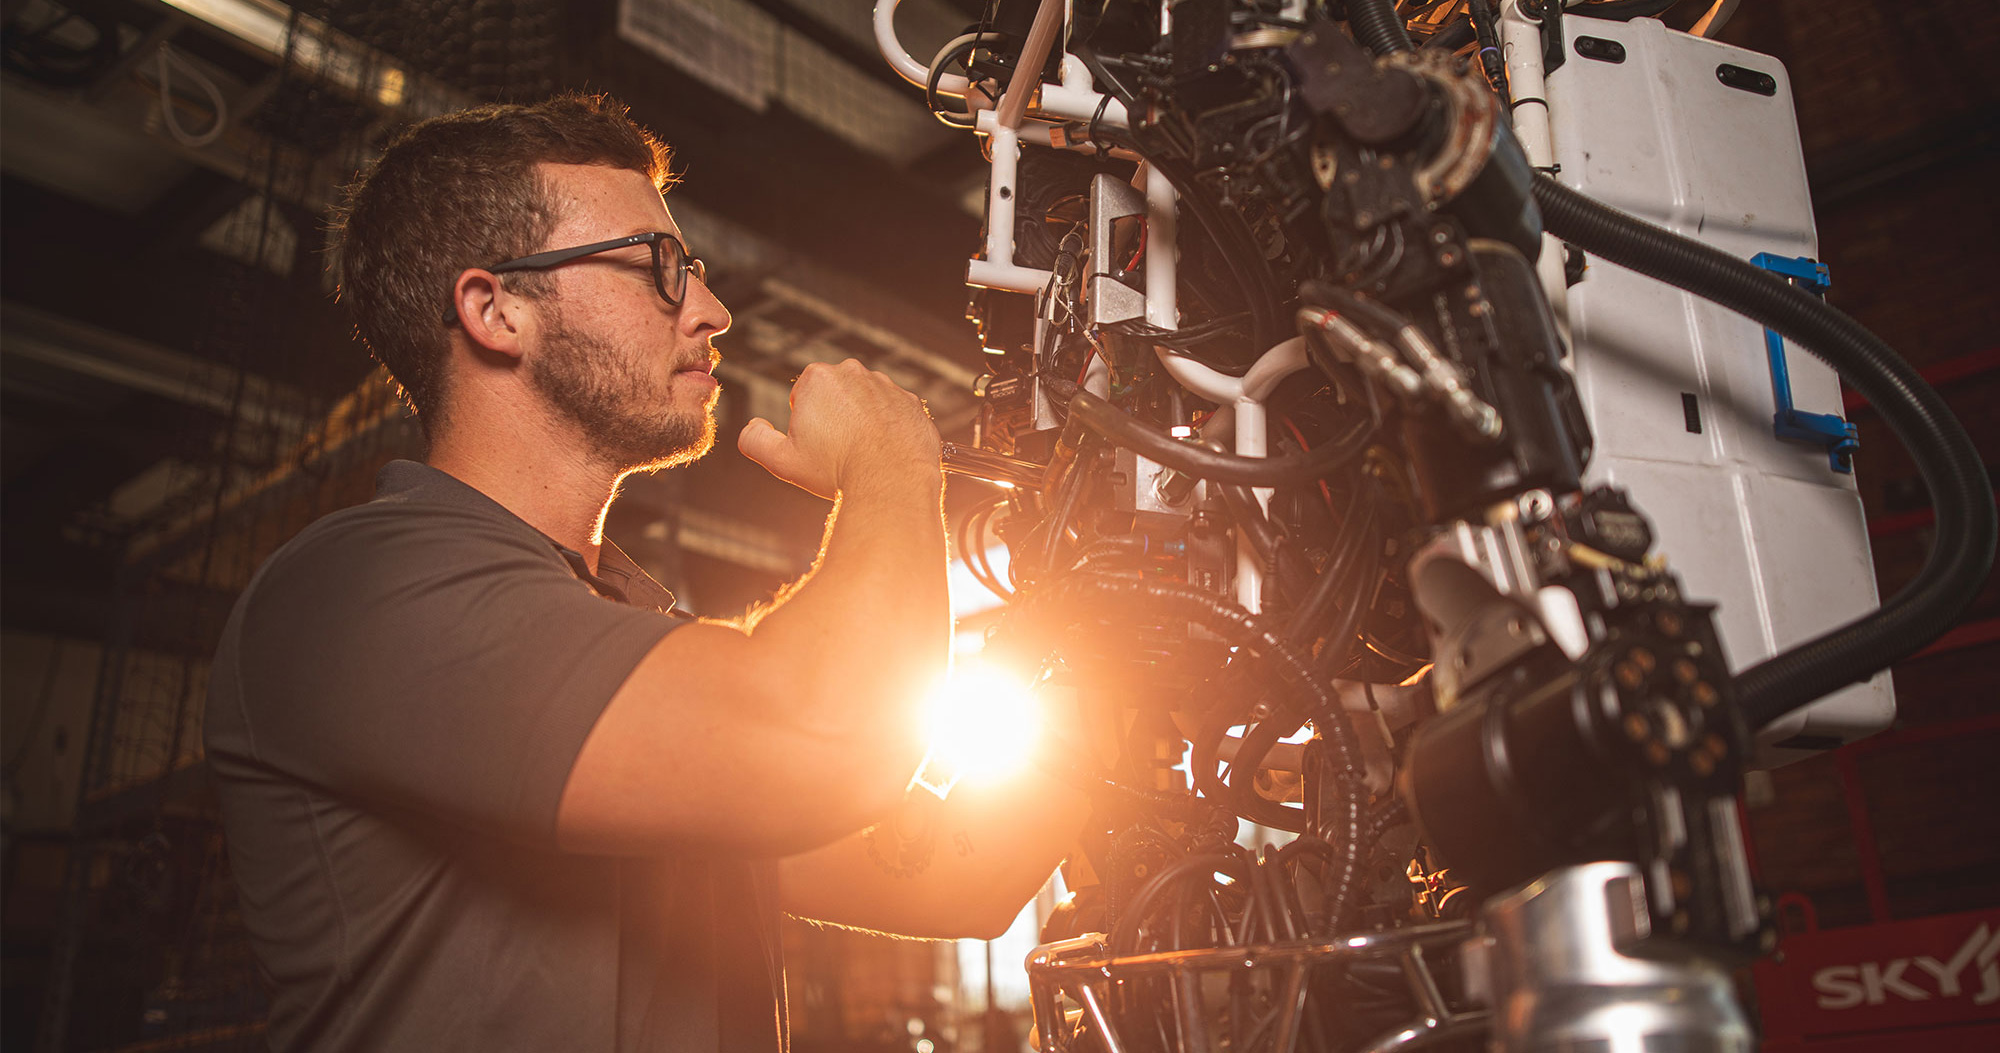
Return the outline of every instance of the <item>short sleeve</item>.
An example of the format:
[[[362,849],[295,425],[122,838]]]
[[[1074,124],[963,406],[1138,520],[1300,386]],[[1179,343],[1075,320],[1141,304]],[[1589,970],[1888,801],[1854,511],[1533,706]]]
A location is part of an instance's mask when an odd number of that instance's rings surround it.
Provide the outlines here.
[[[603,598],[575,577],[530,528],[452,509],[410,510],[379,504],[350,510],[309,530],[266,565],[245,595],[218,655],[217,677],[234,682],[216,700],[237,706],[232,737],[251,763],[359,803],[417,812],[527,842],[553,844],[559,801],[576,756],[603,709],[644,655],[682,621]]]

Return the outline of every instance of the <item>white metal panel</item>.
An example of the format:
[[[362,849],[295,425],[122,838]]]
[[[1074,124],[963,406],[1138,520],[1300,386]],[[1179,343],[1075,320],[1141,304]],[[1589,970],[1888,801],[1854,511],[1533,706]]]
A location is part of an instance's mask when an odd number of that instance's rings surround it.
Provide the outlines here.
[[[1695,600],[1718,604],[1717,621],[1732,668],[1740,669],[1866,612],[1878,603],[1863,514],[1851,475],[1833,471],[1824,448],[1778,439],[1773,431],[1774,394],[1762,328],[1746,318],[1593,257],[1566,304],[1577,383],[1598,442],[1587,480],[1624,486],[1656,525],[1659,545]],[[1571,17],[1564,22],[1571,51],[1545,82],[1559,179],[1574,189],[1746,259],[1764,251],[1787,257],[1817,256],[1816,236],[1787,75],[1776,59],[1670,30],[1652,18],[1618,22]],[[1887,673],[1828,697],[1760,734],[1764,764],[1804,755],[1774,744],[1791,740],[1848,741],[1887,726],[1895,711]],[[1840,386],[1832,370],[1803,351],[1787,346],[1794,406],[1809,413],[1840,413]],[[1728,86],[1716,74],[1723,62],[1769,74],[1777,84],[1770,96]],[[1626,51],[1621,63],[1585,57],[1574,46],[1581,36],[1617,41]],[[1682,394],[1696,396],[1701,431],[1689,429]]]

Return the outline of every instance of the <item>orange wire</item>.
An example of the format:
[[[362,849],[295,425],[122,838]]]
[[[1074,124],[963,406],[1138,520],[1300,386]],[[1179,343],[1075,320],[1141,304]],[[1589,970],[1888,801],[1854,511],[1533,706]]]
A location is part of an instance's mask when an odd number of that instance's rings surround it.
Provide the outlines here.
[[[1330,489],[1323,478],[1316,481],[1330,512],[1334,515],[1337,527],[1344,519],[1335,508],[1331,496]],[[1281,420],[1284,426],[1303,449],[1310,449],[1300,431],[1288,417]]]

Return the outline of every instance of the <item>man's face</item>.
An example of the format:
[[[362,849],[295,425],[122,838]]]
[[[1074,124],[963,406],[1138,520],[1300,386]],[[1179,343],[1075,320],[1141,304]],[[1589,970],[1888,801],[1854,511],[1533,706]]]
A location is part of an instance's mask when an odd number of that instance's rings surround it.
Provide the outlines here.
[[[711,372],[720,358],[710,342],[731,324],[728,312],[703,283],[689,275],[680,307],[669,306],[655,291],[649,247],[641,245],[581,259],[551,271],[555,293],[538,301],[541,339],[526,363],[529,381],[555,412],[577,426],[594,453],[621,469],[660,469],[699,458],[713,446],[716,428],[713,410],[720,390]],[[544,165],[541,170],[560,217],[545,249],[563,248],[649,231],[679,232],[657,191],[644,174],[602,166]]]

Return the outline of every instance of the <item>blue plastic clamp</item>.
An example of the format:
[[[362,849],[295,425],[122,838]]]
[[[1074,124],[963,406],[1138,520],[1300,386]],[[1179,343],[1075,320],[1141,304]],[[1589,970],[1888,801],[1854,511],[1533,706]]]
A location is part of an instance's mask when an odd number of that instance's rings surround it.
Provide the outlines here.
[[[1774,432],[1778,438],[1822,447],[1827,451],[1831,470],[1841,473],[1852,473],[1852,457],[1859,446],[1858,428],[1838,414],[1820,414],[1803,411],[1794,407],[1783,336],[1767,327],[1764,332],[1774,397]],[[1770,253],[1759,253],[1751,259],[1752,264],[1775,273],[1814,295],[1823,296],[1831,282],[1827,265],[1807,257],[1785,257]]]

